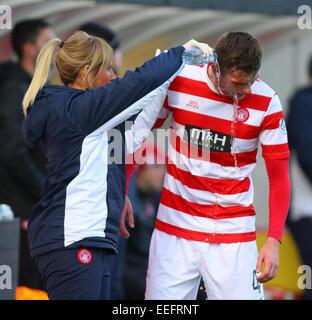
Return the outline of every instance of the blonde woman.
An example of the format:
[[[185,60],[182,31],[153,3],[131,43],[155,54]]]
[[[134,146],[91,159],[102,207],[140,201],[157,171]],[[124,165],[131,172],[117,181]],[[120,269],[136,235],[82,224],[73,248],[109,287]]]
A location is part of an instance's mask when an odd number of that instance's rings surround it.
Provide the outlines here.
[[[207,45],[191,40],[183,46],[170,49],[167,53],[161,54],[134,71],[128,71],[122,79],[116,78],[111,68],[112,60],[112,50],[104,40],[79,31],[63,42],[56,38],[47,43],[40,53],[33,79],[23,101],[24,112],[26,116],[24,122],[24,137],[29,146],[34,146],[40,139],[44,140],[48,173],[43,187],[41,200],[33,209],[30,215],[28,227],[28,238],[31,254],[38,266],[50,299],[108,299],[109,277],[107,265],[107,255],[116,253],[115,244],[125,200],[125,160],[123,155],[122,163],[109,163],[108,159],[111,155],[109,147],[109,131],[114,128],[120,132],[122,139],[118,143],[121,154],[125,155],[125,120],[138,114],[128,134],[143,127],[150,129],[154,123],[165,98],[168,86],[182,66],[182,54],[185,48],[192,46],[199,46],[207,55],[211,54],[211,48]],[[45,85],[48,75],[54,52],[58,45],[60,48],[55,57],[55,63],[64,86],[54,85]],[[131,142],[134,151],[144,138]]]

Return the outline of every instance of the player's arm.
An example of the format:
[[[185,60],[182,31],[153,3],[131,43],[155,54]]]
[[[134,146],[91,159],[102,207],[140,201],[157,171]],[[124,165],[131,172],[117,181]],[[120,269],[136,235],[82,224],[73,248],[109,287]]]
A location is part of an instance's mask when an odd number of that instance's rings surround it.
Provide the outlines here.
[[[259,138],[262,148],[262,155],[265,160],[269,183],[269,227],[267,240],[259,252],[256,270],[259,274],[264,263],[264,269],[260,276],[257,278],[259,282],[265,282],[271,280],[276,276],[279,265],[279,249],[282,238],[283,230],[288,212],[290,199],[289,163],[290,155],[288,145],[286,128],[281,105],[278,96],[275,94],[272,98],[261,125]]]
[[[279,249],[282,239],[282,235],[289,208],[290,196],[289,162],[289,159],[278,159],[274,160],[265,160],[269,181],[269,227],[267,240],[259,252],[256,270],[257,273],[261,272],[262,265],[264,262],[264,269],[260,276],[257,278],[259,282],[266,282],[271,280],[276,276],[279,265]]]

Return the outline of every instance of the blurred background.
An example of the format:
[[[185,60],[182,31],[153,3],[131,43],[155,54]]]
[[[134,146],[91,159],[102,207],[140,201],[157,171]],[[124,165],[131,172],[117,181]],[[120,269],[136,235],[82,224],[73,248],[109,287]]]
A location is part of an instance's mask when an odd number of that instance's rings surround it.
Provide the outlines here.
[[[118,49],[119,59],[117,70],[119,76],[123,75],[126,70],[133,69],[154,56],[156,48],[163,50],[179,45],[192,38],[202,42],[206,42],[213,47],[218,37],[226,31],[247,31],[259,39],[264,49],[260,78],[272,87],[279,95],[286,117],[288,112],[290,99],[294,92],[309,83],[308,65],[312,50],[311,29],[301,30],[298,26],[298,8],[303,4],[301,0],[265,0],[259,1],[237,0],[233,1],[217,0],[190,0],[86,1],[13,0],[9,1],[1,1],[0,5],[8,5],[12,11],[12,27],[21,20],[39,18],[44,19],[57,36],[64,40],[82,25],[91,22],[108,27],[119,37]],[[277,277],[265,285],[266,299],[301,299],[303,292],[297,285],[299,275],[297,271],[299,266],[303,264],[296,242],[286,226],[280,253],[280,268]],[[257,240],[259,247],[263,244],[268,226],[268,184],[264,162],[259,148],[259,163],[253,174],[255,190],[255,206],[257,214]],[[11,29],[0,29],[0,63],[16,57],[11,44]],[[16,279],[17,290],[16,294],[18,299],[45,298],[44,293],[38,291],[32,295],[27,291],[18,291],[21,287]],[[4,233],[6,229],[3,224],[0,228],[0,265],[6,264],[1,249],[1,243],[8,241]],[[57,75],[52,75],[51,82],[58,83]]]

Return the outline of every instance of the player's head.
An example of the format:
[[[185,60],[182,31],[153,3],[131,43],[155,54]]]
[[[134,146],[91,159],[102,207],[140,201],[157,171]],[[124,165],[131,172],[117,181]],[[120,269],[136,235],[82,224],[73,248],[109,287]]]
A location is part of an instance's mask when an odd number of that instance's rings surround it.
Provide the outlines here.
[[[244,98],[245,94],[250,93],[251,89],[251,86],[258,76],[261,64],[262,54],[262,47],[258,40],[251,35],[245,32],[230,32],[222,35],[218,40],[215,49],[218,56],[218,62],[220,70],[219,85],[224,93],[232,97],[236,95],[239,100]]]
[[[26,57],[26,58],[35,63],[37,57],[41,49],[45,44],[47,42],[54,37],[54,34],[47,22],[41,19],[34,19],[30,20],[25,20],[20,22],[15,25],[12,31],[11,37],[11,41],[13,49],[20,60]]]
[[[113,62],[112,67],[116,75],[117,74],[118,74],[121,68],[122,60],[122,54],[120,48],[120,41],[118,36],[114,31],[107,27],[103,25],[96,23],[86,23],[80,27],[80,31],[81,30],[91,35],[102,38],[103,39],[112,47],[113,51]]]

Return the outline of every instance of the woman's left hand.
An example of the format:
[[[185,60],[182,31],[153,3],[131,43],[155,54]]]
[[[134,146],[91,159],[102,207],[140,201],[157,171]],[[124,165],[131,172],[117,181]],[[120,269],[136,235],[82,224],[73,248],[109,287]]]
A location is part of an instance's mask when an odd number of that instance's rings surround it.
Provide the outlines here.
[[[126,227],[126,223],[125,222],[127,216],[128,224],[130,228],[134,228],[134,222],[132,206],[130,201],[127,195],[125,197],[125,203],[123,211],[121,217],[121,221],[119,230],[118,234],[119,234],[125,238],[128,238],[130,235]]]

